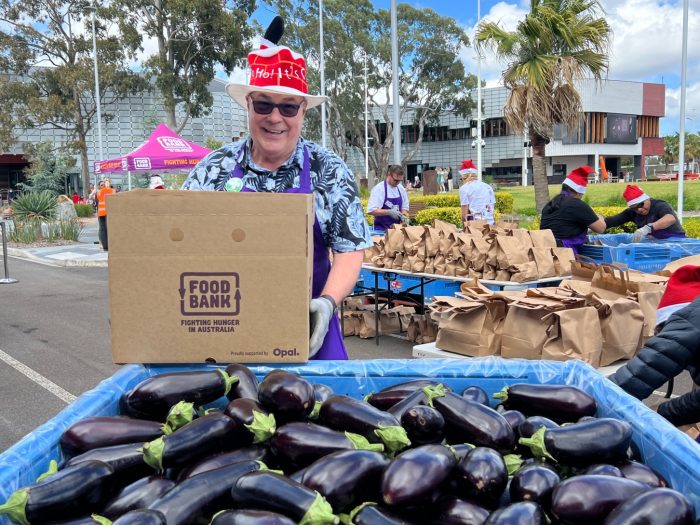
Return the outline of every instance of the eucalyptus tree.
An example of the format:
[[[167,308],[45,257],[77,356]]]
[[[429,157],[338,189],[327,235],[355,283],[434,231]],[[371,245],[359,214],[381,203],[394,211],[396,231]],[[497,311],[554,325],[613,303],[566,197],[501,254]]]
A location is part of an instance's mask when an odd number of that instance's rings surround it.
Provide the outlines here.
[[[531,0],[529,12],[514,31],[506,31],[497,22],[485,21],[478,26],[476,38],[477,48],[492,48],[498,57],[506,61],[507,65],[502,74],[503,82],[510,92],[503,114],[513,132],[521,134],[527,128],[533,152],[533,178],[537,211],[540,212],[549,199],[546,170],[545,147],[551,138],[555,124],[563,124],[572,131],[580,125],[582,114],[581,99],[575,87],[575,80],[588,77],[601,81],[608,70],[608,48],[612,30],[602,14],[598,0]]]
[[[7,151],[16,141],[20,132],[39,127],[62,131],[66,141],[53,147],[79,154],[84,191],[89,187],[90,171],[87,155],[87,137],[91,134],[96,118],[97,107],[95,93],[91,16],[91,3],[87,0],[68,1],[52,0],[1,0],[0,7],[0,104],[4,109],[0,114],[0,147]],[[111,9],[99,7],[96,27],[102,116],[106,123],[114,117],[110,110],[120,100],[144,88],[144,81],[129,69],[129,61],[134,59],[137,48],[136,34],[132,29],[122,32],[112,23]]]
[[[323,0],[326,93],[329,97],[328,110],[328,133],[331,147],[345,159],[353,148],[361,150],[365,147],[364,121],[365,101],[365,83],[364,64],[367,59],[367,98],[369,109],[368,129],[371,139],[370,170],[377,174],[385,173],[393,148],[393,115],[391,103],[392,80],[390,14],[388,10],[376,10],[368,0]],[[448,111],[453,111],[463,116],[468,116],[475,105],[469,94],[476,86],[476,78],[466,72],[459,53],[470,44],[468,36],[453,18],[441,16],[431,9],[418,9],[406,4],[398,4],[399,89],[402,121],[416,126],[416,141],[400,160],[404,164],[411,160],[421,146],[425,127],[437,123],[440,115]],[[318,69],[320,58],[318,3],[314,0],[289,1],[285,0],[274,5],[288,25],[281,43],[303,53],[309,63],[308,73],[311,89],[318,93],[320,84]],[[317,138],[320,133],[320,113],[309,113],[307,120],[307,133]]]

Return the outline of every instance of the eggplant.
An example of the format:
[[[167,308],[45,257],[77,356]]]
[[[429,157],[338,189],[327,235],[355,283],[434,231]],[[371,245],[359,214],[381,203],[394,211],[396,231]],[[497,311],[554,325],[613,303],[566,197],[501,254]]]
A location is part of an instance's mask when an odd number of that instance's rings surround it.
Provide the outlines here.
[[[0,506],[0,515],[5,514],[14,522],[26,524],[39,523],[84,517],[85,515],[98,510],[105,500],[110,497],[113,487],[113,469],[105,463],[93,459],[63,469],[31,486],[20,489],[11,494],[6,503]]]
[[[600,418],[579,423],[568,425],[553,429],[540,428],[531,438],[520,438],[519,443],[530,447],[534,455],[538,457],[546,457],[565,465],[577,467],[586,467],[595,463],[610,462],[624,459],[632,437],[632,430],[629,424],[620,420],[609,418]]]
[[[437,384],[433,386],[427,386],[416,390],[404,399],[385,411],[391,414],[400,421],[404,413],[411,408],[421,405],[428,405],[432,407],[432,399],[439,396],[444,396],[447,391],[443,384]]]
[[[540,506],[532,502],[518,502],[497,510],[491,514],[483,525],[544,525],[548,523]]]
[[[549,428],[558,428],[559,426],[557,423],[548,418],[540,416],[529,416],[518,427],[517,434],[522,437],[530,438],[538,430],[542,427]]]
[[[614,508],[637,494],[651,490],[649,486],[643,483],[618,477],[602,475],[578,475],[561,482],[554,490],[552,496],[551,512],[559,520],[570,525],[589,525],[593,523],[601,523]]]
[[[151,469],[144,461],[141,450],[143,443],[130,443],[132,444],[116,445],[92,449],[70,459],[63,466],[63,468],[70,466],[89,460],[96,460],[101,461],[111,466],[114,472],[113,478],[116,485],[125,486],[152,473]]]
[[[310,382],[299,376],[282,370],[274,370],[267,375],[258,387],[258,399],[264,408],[275,415],[278,423],[282,423],[305,420],[311,413],[315,405],[314,389]]]
[[[92,515],[66,521],[52,522],[51,521],[50,525],[111,525],[112,523],[110,520],[100,515],[94,514]]]
[[[408,438],[413,445],[421,445],[442,442],[444,435],[445,421],[441,413],[431,407],[423,405],[419,405],[411,408],[404,412],[400,419],[402,427],[406,430]]]
[[[622,475],[626,478],[631,479],[645,483],[651,486],[660,488],[669,486],[667,482],[663,477],[648,466],[640,462],[629,460],[625,460],[617,464],[617,465]]]
[[[258,400],[258,380],[256,376],[246,365],[238,363],[232,363],[226,367],[225,371],[229,377],[236,377],[237,381],[232,385],[226,396],[229,400],[238,399],[249,399]]]
[[[457,464],[454,454],[445,445],[424,445],[401,453],[394,458],[385,470],[382,476],[381,487],[383,503],[391,507],[416,507],[421,505],[433,503],[438,496],[440,487],[452,474]]]
[[[121,489],[101,510],[101,514],[110,519],[115,520],[121,516],[133,510],[147,507],[175,486],[175,482],[167,478],[156,476],[152,476],[143,478],[128,485]]]
[[[476,386],[467,386],[462,392],[462,397],[470,401],[476,402],[482,404],[486,406],[490,406],[490,402],[488,394],[483,388]]]
[[[204,472],[186,479],[179,483],[172,489],[150,504],[148,508],[162,513],[165,517],[167,525],[185,525],[208,524],[213,513],[232,507],[231,490],[234,485],[239,479],[247,474],[266,468],[261,462],[252,460],[246,461]]]
[[[365,401],[376,408],[386,411],[412,394],[421,389],[409,389],[405,390],[391,390],[384,392],[371,393],[365,397]]]
[[[203,472],[249,460],[257,460],[269,466],[272,461],[272,455],[270,451],[266,446],[260,445],[251,445],[251,446],[238,449],[228,452],[220,453],[209,456],[196,463],[186,467],[178,473],[177,478],[178,482]]]
[[[493,395],[493,397],[500,400],[508,409],[515,409],[529,415],[540,415],[551,419],[558,423],[567,422],[575,422],[582,417],[595,415],[597,408],[596,400],[578,387],[563,385],[533,384],[514,384]]]
[[[380,453],[366,450],[348,450],[333,453],[321,458],[305,469],[300,482],[309,488],[316,491],[326,498],[336,512],[349,512],[360,503],[367,501],[375,501],[379,495],[382,475],[390,460]]]
[[[467,443],[458,444],[450,445],[451,450],[459,462],[463,457],[465,457],[468,452],[472,450],[475,446]]]
[[[583,474],[587,474],[608,475],[618,477],[624,477],[620,469],[614,465],[602,463],[600,464],[595,464],[588,467],[583,471]]]
[[[444,417],[448,433],[452,434],[460,442],[464,442],[479,446],[483,446],[493,448],[501,452],[509,452],[513,450],[516,442],[513,430],[505,418],[494,410],[482,404],[467,400],[456,394],[449,392],[444,397],[433,398],[433,405]]]
[[[691,525],[695,523],[695,513],[693,507],[684,495],[674,490],[666,488],[658,488],[645,492],[639,493],[615,508],[605,519],[604,525]]]
[[[327,399],[321,407],[319,414],[319,422],[335,430],[352,432],[363,436],[371,442],[380,442],[384,444],[388,453],[394,453],[410,445],[406,432],[400,425],[399,421],[392,415],[376,408],[363,401],[344,396],[335,395]]]
[[[510,483],[509,492],[511,502],[529,501],[537,503],[543,508],[545,512],[549,512],[553,490],[560,482],[560,476],[552,469],[543,465],[527,465],[519,470],[514,474]]]
[[[295,525],[296,522],[281,514],[267,511],[247,510],[227,510],[216,514],[212,520],[210,525]]]
[[[229,402],[223,413],[236,422],[238,429],[235,439],[239,446],[244,446],[266,442],[274,433],[276,429],[276,424],[275,417],[262,407],[257,400],[246,398],[238,398]]]
[[[525,415],[521,412],[516,410],[507,410],[501,413],[501,414],[506,420],[509,424],[513,430],[517,440],[520,436],[519,431],[519,427],[526,419]]]
[[[277,512],[299,522],[308,523],[312,516],[314,525],[339,524],[339,518],[334,514],[331,506],[320,494],[284,476],[268,471],[250,473],[242,476],[237,480],[231,491],[232,498],[238,507]]]
[[[157,511],[146,509],[138,509],[125,514],[111,524],[114,525],[166,525],[165,516],[161,513]]]
[[[458,498],[451,498],[439,503],[437,509],[437,518],[433,521],[434,525],[483,525],[489,515],[489,511],[475,503],[466,501]]]
[[[212,454],[225,451],[235,447],[236,443],[232,438],[236,435],[237,427],[235,422],[229,417],[221,413],[211,413],[195,420],[173,433],[144,444],[143,450],[144,461],[159,472],[163,472],[167,468],[180,468],[192,463]]]
[[[96,416],[85,418],[75,423],[63,432],[59,440],[59,444],[64,457],[68,459],[93,449],[117,445],[129,444],[154,440],[164,434],[163,424],[159,422],[141,420],[120,416]]]
[[[309,422],[293,422],[280,426],[270,441],[270,448],[278,459],[286,466],[295,469],[306,467],[315,461],[331,453],[346,450],[363,449],[381,452],[384,447],[380,444],[370,444],[364,437],[347,432],[345,433],[337,431]]]
[[[318,383],[313,383],[312,386],[314,390],[314,398],[316,402],[323,403],[327,399],[335,394],[332,388],[326,385]]]
[[[181,401],[189,402],[197,406],[202,406],[212,402],[228,394],[232,386],[237,380],[235,376],[230,376],[222,369],[215,370],[178,372],[160,374],[146,379],[120,397],[120,412],[131,417],[143,419],[164,420],[168,414],[172,406]]]
[[[427,386],[434,386],[439,383],[433,379],[415,379],[391,385],[380,390],[378,393],[381,393],[393,391],[408,391],[420,389]],[[445,387],[450,391],[452,390],[448,387]]]
[[[460,491],[460,495],[468,499],[481,502],[491,507],[495,506],[506,487],[508,475],[504,459],[496,450],[486,447],[476,447],[470,451],[458,462],[455,474]]]
[[[368,503],[361,506],[351,513],[350,523],[353,525],[412,525],[412,523],[403,519],[402,517],[397,516],[391,512],[372,503]]]

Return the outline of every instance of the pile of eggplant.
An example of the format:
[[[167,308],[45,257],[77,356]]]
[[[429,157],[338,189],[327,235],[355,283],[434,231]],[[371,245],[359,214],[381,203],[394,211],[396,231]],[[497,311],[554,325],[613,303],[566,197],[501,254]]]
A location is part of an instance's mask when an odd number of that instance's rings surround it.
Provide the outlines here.
[[[595,524],[616,525],[695,524],[694,509],[684,495],[670,488],[660,475],[637,460],[632,443],[632,428],[624,421],[596,416],[596,400],[572,386],[515,384],[494,395],[499,404],[494,408],[485,390],[472,386],[459,393],[429,378],[400,383],[357,400],[283,370],[274,370],[260,381],[245,365],[233,364],[224,369],[163,374],[147,378],[120,398],[120,416],[86,418],[73,424],[61,436],[62,465],[55,464],[35,484],[14,492],[0,510],[18,524],[265,525],[324,525],[341,523],[359,525],[484,525]],[[228,398],[224,410],[204,408],[217,401]]]

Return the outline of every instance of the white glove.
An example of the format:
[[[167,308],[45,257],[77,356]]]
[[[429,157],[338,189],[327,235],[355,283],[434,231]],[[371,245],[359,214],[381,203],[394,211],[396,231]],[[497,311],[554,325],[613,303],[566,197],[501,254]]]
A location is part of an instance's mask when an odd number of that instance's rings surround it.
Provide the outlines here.
[[[410,223],[409,217],[405,215],[402,214],[401,216],[402,218],[401,220],[404,225],[408,226]]]
[[[636,230],[633,234],[633,242],[637,243],[645,239],[652,231],[652,226],[648,224]]]
[[[324,296],[322,296],[311,300],[310,305],[310,322],[311,330],[309,358],[314,357],[320,349],[323,343],[329,328],[329,324],[335,311],[335,306],[331,300]]]
[[[401,220],[404,216],[397,210],[393,208],[392,208],[388,210],[388,215],[393,219],[397,220]]]

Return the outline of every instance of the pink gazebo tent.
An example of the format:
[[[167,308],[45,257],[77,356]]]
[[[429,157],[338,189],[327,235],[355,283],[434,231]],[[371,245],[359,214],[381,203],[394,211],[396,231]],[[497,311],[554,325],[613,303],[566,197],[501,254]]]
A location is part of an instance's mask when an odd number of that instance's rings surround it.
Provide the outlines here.
[[[118,172],[128,172],[128,186],[131,190],[131,172],[150,171],[191,170],[203,157],[209,154],[211,150],[182,138],[164,124],[162,122],[142,145],[130,153],[117,158],[95,162],[94,170],[97,175]]]

